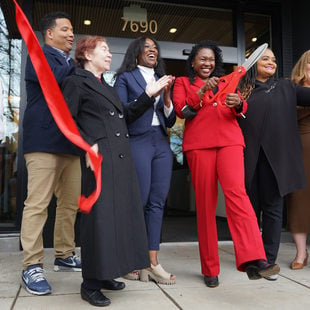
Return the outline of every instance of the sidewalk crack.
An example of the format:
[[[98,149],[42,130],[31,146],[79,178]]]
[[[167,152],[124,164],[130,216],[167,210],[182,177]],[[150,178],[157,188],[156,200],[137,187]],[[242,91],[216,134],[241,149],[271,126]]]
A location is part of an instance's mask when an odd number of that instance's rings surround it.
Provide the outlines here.
[[[16,303],[17,299],[19,296],[21,289],[21,285],[20,285],[16,295],[14,299],[10,308],[10,310],[13,310]]]
[[[183,308],[176,302],[174,298],[167,293],[157,282],[156,284],[158,287],[167,298],[178,308],[176,309],[183,310]]]

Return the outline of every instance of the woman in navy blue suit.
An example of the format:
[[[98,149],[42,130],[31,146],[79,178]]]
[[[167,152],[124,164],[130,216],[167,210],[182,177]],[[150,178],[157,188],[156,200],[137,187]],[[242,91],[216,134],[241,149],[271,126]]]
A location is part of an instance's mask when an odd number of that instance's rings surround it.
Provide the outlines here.
[[[170,97],[170,90],[174,77],[165,75],[163,61],[160,57],[159,47],[156,41],[147,37],[141,37],[136,39],[129,45],[122,64],[116,74],[115,87],[124,106],[125,110],[137,104],[138,97],[140,103],[136,109],[136,119],[132,122],[127,119],[131,145],[139,182],[143,206],[149,246],[150,268],[139,271],[135,271],[127,275],[126,279],[139,279],[143,281],[153,280],[162,284],[175,284],[175,276],[165,271],[158,262],[157,256],[159,249],[162,221],[164,208],[170,185],[172,171],[173,157],[167,138],[167,129],[174,125],[176,117]],[[163,87],[155,96],[150,96],[149,88],[160,82]]]

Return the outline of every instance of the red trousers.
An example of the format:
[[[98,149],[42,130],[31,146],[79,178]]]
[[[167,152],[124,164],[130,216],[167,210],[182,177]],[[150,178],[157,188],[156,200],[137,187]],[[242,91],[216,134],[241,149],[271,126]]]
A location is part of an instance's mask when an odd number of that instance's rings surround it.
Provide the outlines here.
[[[234,246],[236,262],[236,266],[239,271],[245,271],[245,263],[249,261],[260,259],[266,259],[264,248],[255,213],[246,192],[244,182],[244,172],[243,149],[242,145],[233,146],[187,151],[186,155],[191,173],[193,185],[195,192],[197,223],[201,269],[203,275],[210,276],[217,276],[220,271],[216,218],[216,210],[218,195],[218,180],[220,183],[224,194],[227,219]]]

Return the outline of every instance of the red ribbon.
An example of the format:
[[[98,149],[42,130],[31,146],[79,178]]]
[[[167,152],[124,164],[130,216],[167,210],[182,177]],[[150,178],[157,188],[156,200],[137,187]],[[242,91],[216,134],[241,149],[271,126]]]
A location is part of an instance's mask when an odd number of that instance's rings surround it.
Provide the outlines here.
[[[97,185],[95,190],[89,197],[81,196],[78,203],[80,210],[86,213],[89,213],[93,205],[99,197],[101,189],[101,166],[102,156],[94,152],[89,144],[81,137],[77,127],[68,108],[58,84],[54,76],[46,59],[42,49],[32,28],[23,12],[15,0],[14,1],[16,9],[16,20],[19,31],[25,42],[28,50],[29,55],[36,73],[45,98],[52,115],[57,125],[63,134],[73,143],[88,153],[94,168],[94,173]]]

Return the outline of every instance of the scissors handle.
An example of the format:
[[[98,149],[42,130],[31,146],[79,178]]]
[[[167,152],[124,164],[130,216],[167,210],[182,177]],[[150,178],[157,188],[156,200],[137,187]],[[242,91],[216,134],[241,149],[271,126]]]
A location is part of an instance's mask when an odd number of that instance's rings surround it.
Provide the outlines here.
[[[246,73],[246,69],[242,66],[238,66],[236,70],[233,72],[227,75],[220,78],[220,82],[223,84],[220,90],[213,96],[209,96],[209,98],[206,98],[205,101],[208,104],[214,104],[212,103],[216,102],[219,104],[225,105],[225,101],[227,94],[231,93],[235,93],[236,90],[240,80]]]

